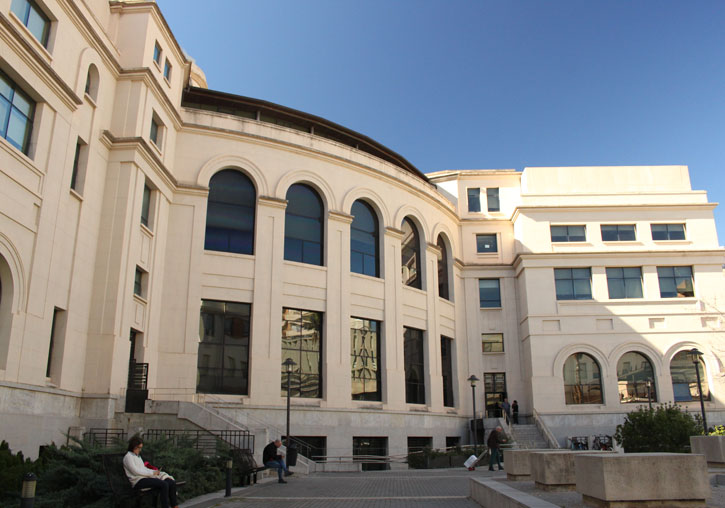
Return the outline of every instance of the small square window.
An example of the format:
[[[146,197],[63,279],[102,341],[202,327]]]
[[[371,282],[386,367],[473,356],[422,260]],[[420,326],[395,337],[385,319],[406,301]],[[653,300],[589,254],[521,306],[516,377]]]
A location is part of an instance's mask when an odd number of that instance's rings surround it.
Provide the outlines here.
[[[685,224],[651,224],[652,241],[681,240],[685,240]]]
[[[635,226],[633,225],[601,225],[601,231],[602,241],[609,241],[613,242],[620,241],[636,241]]]
[[[479,290],[480,308],[501,308],[500,283],[500,279],[479,279]]]
[[[586,230],[584,225],[578,225],[556,226],[550,226],[551,241],[556,243],[575,242],[582,242],[586,241]]]
[[[468,212],[481,212],[480,197],[480,188],[467,188],[468,206]]]
[[[482,336],[482,345],[483,353],[498,353],[504,351],[503,334],[499,333],[489,334],[484,333]]]
[[[497,253],[497,234],[476,234],[477,250],[478,253]]]
[[[592,300],[591,281],[591,268],[554,268],[555,277],[556,296],[557,300]]]
[[[161,59],[162,51],[160,46],[158,42],[156,42],[154,48],[153,60],[159,65],[161,64]]]
[[[168,58],[165,61],[163,74],[166,80],[170,82],[171,76],[172,65],[168,59]]]
[[[487,188],[487,208],[489,212],[496,212],[500,211],[499,192],[499,188]]]
[[[641,268],[637,267],[618,267],[616,268],[606,268],[606,272],[608,285],[609,299],[624,299],[643,298]]]
[[[693,273],[690,266],[671,266],[667,267],[657,267],[661,297],[664,298],[673,298],[694,297]]]

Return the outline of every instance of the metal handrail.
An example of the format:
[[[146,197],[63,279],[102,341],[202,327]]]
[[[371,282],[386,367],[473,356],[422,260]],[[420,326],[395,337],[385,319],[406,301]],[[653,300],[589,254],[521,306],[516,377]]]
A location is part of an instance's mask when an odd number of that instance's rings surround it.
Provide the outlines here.
[[[560,447],[558,441],[550,431],[545,423],[541,418],[537,410],[533,408],[532,414],[535,423],[537,427],[543,434],[549,446],[554,449],[559,449]]]

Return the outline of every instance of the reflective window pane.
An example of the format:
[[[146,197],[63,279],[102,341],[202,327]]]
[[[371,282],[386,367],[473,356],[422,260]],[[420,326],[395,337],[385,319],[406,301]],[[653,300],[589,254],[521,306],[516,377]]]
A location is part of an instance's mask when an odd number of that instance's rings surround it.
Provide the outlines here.
[[[654,241],[675,240],[685,240],[685,224],[652,224],[651,227],[652,238]]]
[[[293,184],[287,192],[287,207],[285,213],[285,237],[284,260],[294,261],[321,266],[323,262],[322,250],[323,238],[323,204],[317,192],[307,185],[301,184]]]
[[[490,334],[484,333],[482,336],[482,347],[484,353],[498,353],[504,351],[503,334],[499,333]]]
[[[494,253],[498,251],[497,246],[497,234],[476,234],[477,252],[480,253]]]
[[[662,298],[671,298],[694,297],[694,292],[692,268],[688,266],[682,267],[657,267],[660,289],[660,294]]]
[[[254,232],[256,201],[256,191],[250,179],[241,172],[231,169],[226,169],[215,174],[210,180],[207,213],[205,244],[205,250],[237,253],[250,255],[254,253]]]
[[[591,272],[590,268],[575,268],[573,269],[561,268],[554,269],[556,292],[557,300],[583,300],[592,299],[591,284]]]
[[[404,329],[404,359],[406,390],[406,402],[413,404],[425,404],[424,354],[423,331],[406,327]]]
[[[644,403],[657,401],[654,370],[649,359],[640,353],[634,352],[628,352],[623,355],[618,362],[617,369],[619,397],[620,403]]]
[[[555,226],[550,226],[551,242],[581,242],[586,241],[585,226],[581,225],[563,226]]]
[[[27,153],[32,130],[35,103],[8,77],[0,71],[0,135],[23,153]]]
[[[590,355],[583,353],[575,353],[566,360],[563,371],[566,404],[602,404],[603,400],[600,370],[598,363]]]
[[[439,251],[437,255],[438,286],[438,293],[439,297],[450,300],[448,273],[448,252],[443,237],[439,234],[437,245]]]
[[[281,394],[286,397],[288,376],[284,362],[287,358],[291,358],[295,364],[289,377],[291,397],[320,398],[322,394],[321,359],[322,355],[322,313],[311,311],[283,308],[282,339]]]
[[[500,279],[479,279],[479,292],[480,308],[496,308],[501,307],[500,284]]]
[[[601,225],[601,231],[602,241],[636,241],[635,229],[635,225]]]
[[[489,212],[500,211],[499,192],[499,188],[487,188],[487,208]]]
[[[351,227],[351,272],[364,274],[375,277],[379,276],[378,262],[379,242],[379,236],[377,216],[369,205],[361,200],[357,200],[352,204],[351,213],[354,217]]]
[[[401,244],[402,280],[404,285],[421,289],[422,286],[419,272],[420,268],[420,244],[419,235],[416,227],[409,218],[404,218],[401,228],[403,232],[403,238]]]
[[[453,383],[452,350],[454,341],[450,338],[441,335],[441,371],[443,383],[443,399],[445,407],[454,407]]]
[[[467,188],[468,208],[468,212],[481,212],[480,199],[480,188]]]
[[[673,358],[670,364],[670,373],[673,385],[674,395],[675,402],[684,401],[699,400],[699,392],[695,365],[687,351],[679,351]],[[710,400],[710,394],[704,362],[700,359],[697,363],[697,367],[700,375],[700,383],[704,400]]]
[[[610,299],[643,298],[641,270],[639,267],[634,267],[620,268],[606,268],[606,272]]]
[[[351,322],[351,362],[352,400],[372,400],[381,401],[380,380],[381,375],[379,354],[380,350],[380,323],[376,321],[352,317]]]

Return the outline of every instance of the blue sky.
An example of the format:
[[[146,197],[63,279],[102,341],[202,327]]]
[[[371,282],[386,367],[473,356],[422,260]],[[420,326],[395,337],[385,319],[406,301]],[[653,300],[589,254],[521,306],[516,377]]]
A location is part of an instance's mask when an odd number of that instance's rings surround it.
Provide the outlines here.
[[[715,212],[721,245],[725,239],[725,8],[725,1],[609,1],[359,0],[206,0],[156,0],[178,41],[206,73],[209,88],[270,101],[320,116],[365,134],[399,153],[424,172],[448,169],[522,169],[529,166],[622,165],[688,164],[694,189],[707,190],[710,201],[724,202]]]

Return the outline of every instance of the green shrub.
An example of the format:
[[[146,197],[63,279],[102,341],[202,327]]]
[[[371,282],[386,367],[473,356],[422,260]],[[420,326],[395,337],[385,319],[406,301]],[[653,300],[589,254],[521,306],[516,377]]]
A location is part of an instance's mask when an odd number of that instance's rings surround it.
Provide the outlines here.
[[[714,436],[721,436],[725,435],[725,426],[719,425],[721,426],[715,426],[713,430],[709,434],[709,435]]]
[[[618,426],[614,437],[618,444],[623,447],[626,453],[647,452],[663,452],[686,453],[690,451],[689,437],[693,435],[702,435],[702,429],[699,414],[695,418],[690,414],[683,411],[680,406],[672,404],[663,404],[651,409],[642,407],[629,413],[625,418],[624,423]]]

